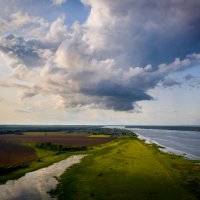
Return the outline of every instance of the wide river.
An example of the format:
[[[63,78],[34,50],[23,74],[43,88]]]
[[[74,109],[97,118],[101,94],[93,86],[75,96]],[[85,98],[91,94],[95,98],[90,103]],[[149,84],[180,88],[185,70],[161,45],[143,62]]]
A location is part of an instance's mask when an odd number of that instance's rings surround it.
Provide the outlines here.
[[[86,156],[87,155],[75,155],[56,163],[48,167],[40,169],[36,171],[28,173],[24,176],[16,180],[10,180],[5,183],[7,184],[0,185],[0,200],[48,200],[52,199],[48,193],[47,192],[56,187],[56,186],[58,182],[55,177],[59,177],[66,169],[75,164],[80,162],[82,158]]]
[[[190,159],[200,160],[200,132],[196,131],[189,131],[169,130],[151,129],[131,128],[125,128],[125,126],[105,126],[105,128],[117,128],[130,130],[137,134],[140,139],[144,139],[147,143],[154,143],[166,148],[159,148],[163,151],[173,153],[184,156]]]
[[[188,158],[193,159],[200,160],[200,132],[194,131],[188,131],[168,130],[147,129],[128,128],[128,130],[131,130],[137,134],[141,139],[145,139],[147,143],[155,143],[161,146],[165,147],[165,148],[160,150],[173,153],[180,155],[182,155]]]

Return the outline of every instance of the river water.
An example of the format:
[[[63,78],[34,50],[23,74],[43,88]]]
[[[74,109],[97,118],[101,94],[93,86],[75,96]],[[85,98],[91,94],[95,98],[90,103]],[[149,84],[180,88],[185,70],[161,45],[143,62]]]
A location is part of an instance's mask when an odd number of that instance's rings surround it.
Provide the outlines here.
[[[164,147],[166,148],[161,148],[162,151],[174,153],[178,155],[182,155],[186,157],[191,159],[200,160],[200,132],[194,131],[189,131],[169,130],[148,129],[129,128],[127,129],[131,130],[137,134],[139,138],[144,139],[145,139],[147,143],[154,143]]]
[[[200,132],[196,131],[170,130],[156,129],[152,129],[132,128],[125,128],[125,126],[106,126],[103,128],[117,128],[130,130],[137,134],[139,139],[143,139],[148,143],[154,143],[160,146],[164,147],[165,148],[160,148],[161,151],[172,153],[179,155],[181,155],[190,159],[199,160],[200,160]]]
[[[47,192],[56,187],[56,186],[58,182],[55,177],[59,177],[66,169],[75,164],[80,162],[82,158],[86,156],[87,155],[75,155],[56,163],[48,167],[40,169],[36,171],[28,173],[24,176],[16,180],[10,180],[5,183],[6,184],[0,185],[0,200],[48,200],[52,199],[48,193]]]

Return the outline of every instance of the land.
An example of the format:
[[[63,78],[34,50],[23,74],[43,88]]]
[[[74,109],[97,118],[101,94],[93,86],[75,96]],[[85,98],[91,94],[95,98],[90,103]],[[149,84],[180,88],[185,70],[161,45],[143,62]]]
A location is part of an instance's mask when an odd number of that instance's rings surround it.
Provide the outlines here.
[[[124,136],[98,147],[94,148],[88,152],[87,151],[88,156],[82,160],[82,162],[72,167],[63,174],[59,180],[59,183],[56,189],[50,192],[52,196],[56,197],[60,200],[64,199],[95,200],[107,200],[136,199],[140,200],[151,199],[177,200],[196,199],[200,199],[200,165],[194,161],[188,160],[176,155],[161,153],[156,145],[147,145],[142,141],[133,136]]]
[[[81,125],[77,126],[69,125],[0,125],[0,134],[16,134],[20,135],[25,133],[26,132],[32,132],[36,133],[45,132],[52,133],[50,132],[55,132],[60,133],[58,132],[71,133],[86,133],[91,134],[89,133],[96,134],[101,134],[101,133],[113,135],[124,135],[131,134],[131,131],[114,128],[110,129],[111,128],[105,128],[102,126],[85,126]]]
[[[17,165],[21,163],[25,163],[30,162],[36,159],[37,158],[36,153],[34,149],[28,146],[23,145],[11,142],[4,141],[0,140],[0,150],[1,148],[0,155],[0,168],[4,166],[4,167],[9,166],[13,166]],[[3,170],[1,170],[0,175],[2,171]]]
[[[7,157],[11,151],[16,152],[17,162],[10,158],[10,163],[5,163],[5,154],[3,159],[0,158],[1,173],[0,182],[4,184],[7,180],[19,178],[28,172],[48,166],[75,154],[88,154],[80,163],[75,165],[70,168],[59,178],[59,184],[55,190],[50,191],[51,195],[59,199],[75,199],[84,200],[86,199],[97,200],[139,199],[137,200],[154,199],[175,200],[200,199],[200,168],[199,161],[188,160],[182,157],[161,152],[158,146],[145,144],[145,141],[139,140],[133,132],[117,129],[111,129],[92,127],[84,127],[74,128],[70,127],[70,130],[56,130],[52,128],[49,132],[43,129],[39,131],[27,131],[17,130],[20,132],[10,134],[7,132],[4,134],[0,134],[0,139],[4,144],[9,144]],[[27,148],[34,155],[33,160],[23,160],[26,156],[21,155],[20,150],[15,151],[16,148],[20,149]]]
[[[13,135],[9,134],[5,135],[0,135],[0,140],[13,141],[11,142],[24,143],[35,144],[43,142],[49,142],[66,146],[85,146],[89,147],[99,145],[106,142],[113,140],[113,137],[88,137],[88,134],[86,133],[78,134],[80,133],[73,134],[69,134],[57,132],[50,133],[46,132],[45,133],[43,132],[41,133],[38,132],[34,133],[26,133],[23,135]]]
[[[28,172],[34,171],[41,168],[46,167],[54,163],[64,159],[68,157],[69,155],[68,153],[64,153],[58,154],[56,152],[47,150],[40,149],[33,146],[32,149],[36,152],[36,156],[37,156],[35,160],[30,162],[21,162],[23,161],[19,160],[18,164],[10,163],[9,167],[8,165],[1,165],[1,170],[0,183],[2,184],[9,180],[13,180],[21,177],[27,173]]]
[[[88,149],[93,147],[113,140],[115,137],[98,137],[92,138],[90,134],[84,133],[83,132],[79,133],[53,132],[26,132],[21,134],[0,134],[0,146],[1,150],[0,155],[0,183],[4,183],[8,180],[16,179],[24,175],[29,172],[48,166],[54,163],[64,159],[73,154],[85,152]]]

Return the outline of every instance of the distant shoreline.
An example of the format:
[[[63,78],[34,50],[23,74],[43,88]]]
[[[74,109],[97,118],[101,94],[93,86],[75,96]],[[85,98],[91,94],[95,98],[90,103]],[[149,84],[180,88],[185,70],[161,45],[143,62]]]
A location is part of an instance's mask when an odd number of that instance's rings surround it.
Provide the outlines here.
[[[23,132],[40,132],[45,131],[50,132],[67,131],[71,132],[76,131],[87,130],[101,128],[108,127],[106,128],[111,128],[115,127],[118,128],[122,127],[127,128],[132,128],[151,129],[170,130],[190,131],[195,131],[200,132],[200,125],[191,125],[187,126],[183,125],[15,125],[11,124],[9,125],[0,125],[0,134],[20,134]]]

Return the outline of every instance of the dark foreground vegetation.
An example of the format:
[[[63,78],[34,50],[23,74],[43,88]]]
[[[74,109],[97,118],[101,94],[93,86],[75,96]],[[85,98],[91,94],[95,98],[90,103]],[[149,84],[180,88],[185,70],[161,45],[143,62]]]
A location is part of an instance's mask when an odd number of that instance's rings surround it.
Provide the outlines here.
[[[54,144],[50,142],[43,142],[35,145],[37,146],[35,147],[48,150],[55,151],[59,153],[60,152],[67,152],[82,151],[87,150],[87,147],[85,146],[63,146],[58,144]]]

